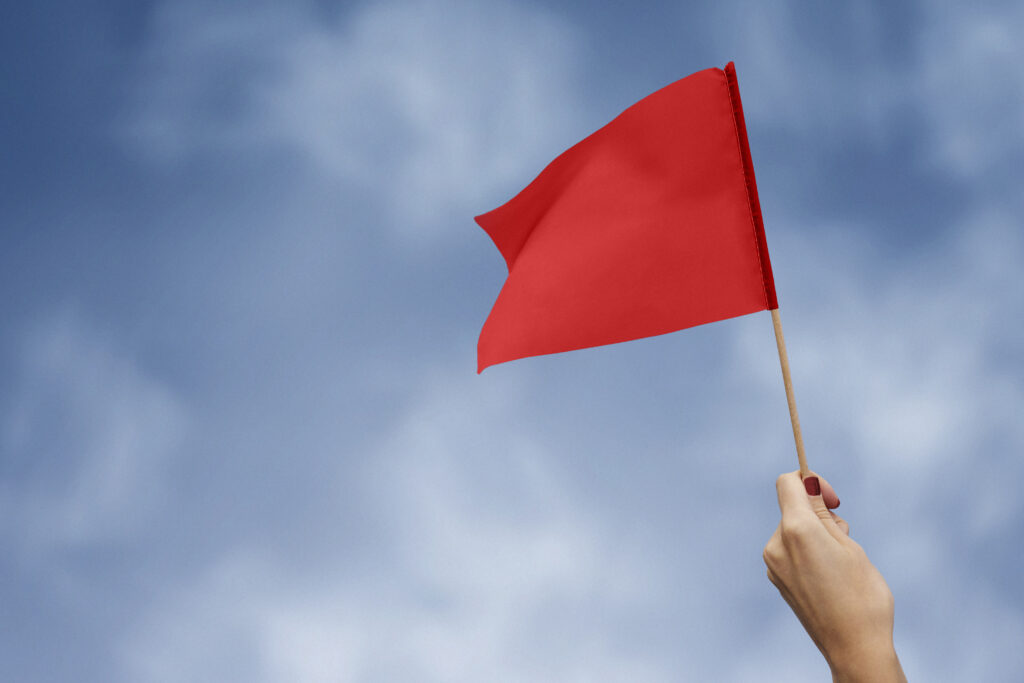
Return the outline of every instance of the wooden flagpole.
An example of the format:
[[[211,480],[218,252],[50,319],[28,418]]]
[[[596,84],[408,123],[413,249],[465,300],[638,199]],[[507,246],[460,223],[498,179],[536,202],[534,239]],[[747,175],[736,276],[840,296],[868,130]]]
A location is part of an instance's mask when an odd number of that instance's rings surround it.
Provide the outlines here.
[[[801,478],[806,477],[809,473],[805,455],[803,440],[793,390],[787,353],[778,308],[771,309],[771,313],[780,362],[797,452]]]

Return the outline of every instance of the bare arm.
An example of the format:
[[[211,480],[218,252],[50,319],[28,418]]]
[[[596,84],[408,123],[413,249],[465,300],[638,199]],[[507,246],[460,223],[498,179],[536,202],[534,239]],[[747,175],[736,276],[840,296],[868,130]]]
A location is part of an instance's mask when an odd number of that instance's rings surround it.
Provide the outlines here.
[[[782,520],[765,547],[763,555],[769,578],[778,589],[828,662],[836,683],[907,683],[893,645],[894,599],[883,577],[871,563],[862,547],[849,537],[849,525],[828,508],[838,506],[838,499],[829,485],[813,473],[802,482],[798,471],[780,475],[776,483]]]

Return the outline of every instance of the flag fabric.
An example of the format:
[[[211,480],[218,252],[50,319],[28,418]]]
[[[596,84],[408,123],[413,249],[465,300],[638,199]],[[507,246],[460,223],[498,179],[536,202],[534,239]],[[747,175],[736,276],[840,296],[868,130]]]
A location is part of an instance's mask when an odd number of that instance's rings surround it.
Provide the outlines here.
[[[520,193],[500,207],[475,218],[489,235],[507,262],[509,274],[482,329],[478,344],[478,370],[513,359],[609,344],[666,333],[706,323],[778,307],[734,65],[730,62],[725,69],[706,69],[672,83],[632,105],[619,116],[557,157]]]

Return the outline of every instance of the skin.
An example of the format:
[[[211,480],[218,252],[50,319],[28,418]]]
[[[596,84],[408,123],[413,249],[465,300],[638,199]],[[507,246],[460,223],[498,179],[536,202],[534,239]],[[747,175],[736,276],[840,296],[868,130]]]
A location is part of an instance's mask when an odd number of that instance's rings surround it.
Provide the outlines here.
[[[818,476],[821,495],[809,495],[799,471],[782,474],[776,484],[782,520],[765,547],[763,555],[768,576],[796,615],[829,664],[834,681],[840,683],[907,683],[893,645],[894,602],[892,593],[881,574],[871,563],[862,547],[849,537],[849,525],[833,511],[840,503],[835,491],[821,476],[811,472],[808,477]]]

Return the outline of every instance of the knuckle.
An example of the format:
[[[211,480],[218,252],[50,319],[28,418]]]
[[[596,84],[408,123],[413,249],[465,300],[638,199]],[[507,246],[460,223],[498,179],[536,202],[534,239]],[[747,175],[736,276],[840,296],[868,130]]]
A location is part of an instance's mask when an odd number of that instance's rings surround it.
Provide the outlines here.
[[[783,518],[780,529],[780,532],[783,537],[789,539],[797,539],[807,535],[809,528],[808,520],[801,517],[791,516]]]

